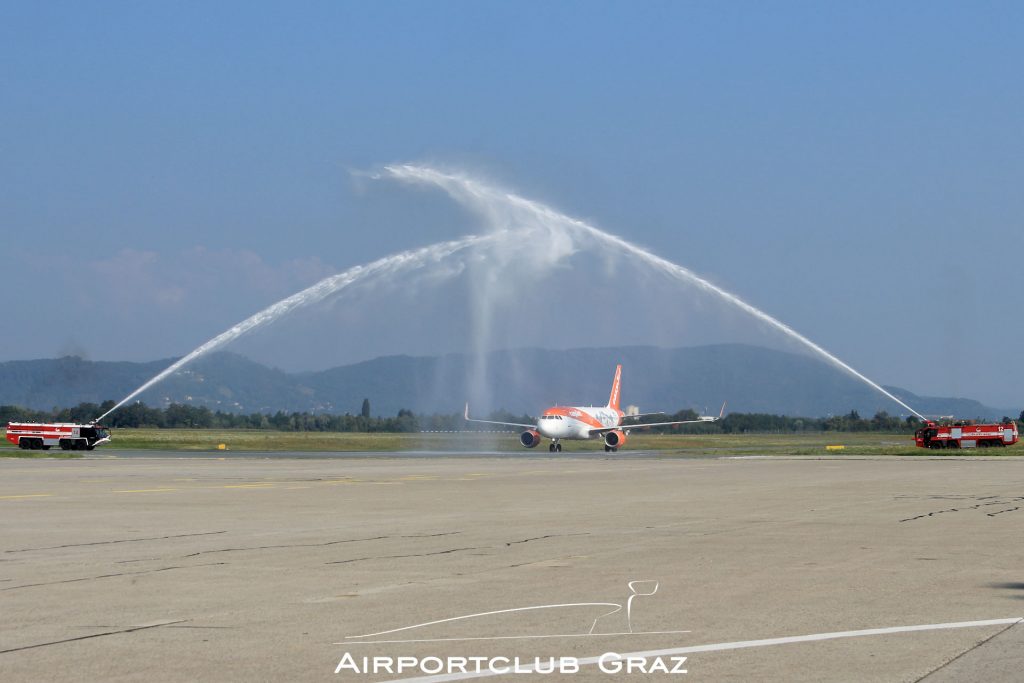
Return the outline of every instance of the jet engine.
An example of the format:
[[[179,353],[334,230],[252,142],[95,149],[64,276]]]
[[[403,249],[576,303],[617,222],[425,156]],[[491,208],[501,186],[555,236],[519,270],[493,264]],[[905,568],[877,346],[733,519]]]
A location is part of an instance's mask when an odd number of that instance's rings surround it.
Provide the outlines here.
[[[539,444],[542,438],[538,432],[534,430],[526,430],[520,436],[520,443],[526,448],[534,448]]]
[[[605,446],[609,448],[617,448],[625,444],[627,438],[625,433],[620,430],[613,430],[606,433],[604,438]]]

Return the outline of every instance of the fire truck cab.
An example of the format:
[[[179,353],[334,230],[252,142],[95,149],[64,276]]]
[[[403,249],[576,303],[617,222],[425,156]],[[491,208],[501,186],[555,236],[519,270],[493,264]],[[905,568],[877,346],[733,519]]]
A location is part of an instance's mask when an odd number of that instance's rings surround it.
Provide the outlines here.
[[[12,422],[7,424],[6,439],[22,449],[47,450],[54,446],[58,446],[63,450],[93,450],[96,446],[110,441],[109,430],[101,425],[89,424],[54,423],[18,423]]]
[[[1012,445],[1018,442],[1019,436],[1017,426],[1012,420],[1004,423],[977,424],[973,421],[959,420],[941,424],[933,421],[927,421],[924,426],[915,432],[915,444],[919,447],[934,449],[953,448],[970,448],[1003,447]]]

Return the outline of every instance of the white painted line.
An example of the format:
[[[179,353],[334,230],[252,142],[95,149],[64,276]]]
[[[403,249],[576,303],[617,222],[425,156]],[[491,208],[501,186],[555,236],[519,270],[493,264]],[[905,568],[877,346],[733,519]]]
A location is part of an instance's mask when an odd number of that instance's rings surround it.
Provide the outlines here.
[[[620,658],[639,657],[647,658],[769,646],[805,642],[811,642],[846,638],[914,632],[1017,624],[1024,621],[1024,616],[1014,618],[904,626],[805,635],[746,641],[740,641],[626,653],[620,653]],[[395,680],[405,683],[438,683],[449,681],[481,678],[508,674],[486,671],[432,675]],[[580,666],[597,664],[602,656],[577,659]],[[517,671],[525,674],[535,667],[523,666]]]

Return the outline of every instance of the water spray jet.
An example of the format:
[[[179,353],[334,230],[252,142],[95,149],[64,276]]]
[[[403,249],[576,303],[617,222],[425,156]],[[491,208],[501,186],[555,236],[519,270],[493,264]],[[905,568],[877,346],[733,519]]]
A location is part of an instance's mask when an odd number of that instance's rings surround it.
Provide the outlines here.
[[[553,225],[561,224],[572,230],[588,235],[600,243],[635,257],[663,273],[713,295],[775,329],[808,349],[834,366],[848,373],[890,399],[921,419],[925,419],[923,415],[882,387],[810,339],[768,314],[684,267],[656,255],[624,239],[601,230],[584,222],[561,213],[545,205],[487,185],[463,175],[442,172],[428,167],[409,165],[392,165],[385,168],[389,175],[398,180],[434,185],[444,190],[457,201],[474,209],[491,220],[501,215],[500,206],[504,205],[522,214],[535,216],[538,221]]]
[[[420,268],[466,248],[488,242],[492,236],[468,236],[459,240],[444,242],[419,249],[402,252],[383,258],[365,265],[357,266],[327,278],[260,311],[206,342],[162,371],[133,391],[107,411],[93,421],[98,422],[183,367],[202,356],[224,346],[253,330],[267,325],[295,310],[321,301],[360,281],[400,271]]]
[[[206,342],[143,384],[98,418],[97,422],[193,361],[258,328],[265,326],[298,309],[324,300],[354,285],[382,277],[397,276],[429,267],[446,259],[490,245],[498,247],[487,259],[501,260],[509,246],[542,238],[549,247],[533,267],[550,268],[590,244],[614,253],[627,256],[669,278],[693,286],[740,310],[795,341],[829,363],[858,379],[923,420],[922,415],[888,391],[811,340],[770,315],[687,269],[628,241],[540,203],[497,188],[467,176],[414,165],[392,165],[384,168],[384,173],[371,176],[437,187],[446,192],[455,200],[483,217],[492,230],[487,234],[470,236],[392,255],[329,277],[260,311]],[[487,328],[490,313],[478,313],[477,327]],[[487,339],[487,329],[479,329],[474,337],[480,344]],[[486,370],[480,367],[476,372],[482,380]],[[483,356],[483,348],[475,348],[476,356]]]

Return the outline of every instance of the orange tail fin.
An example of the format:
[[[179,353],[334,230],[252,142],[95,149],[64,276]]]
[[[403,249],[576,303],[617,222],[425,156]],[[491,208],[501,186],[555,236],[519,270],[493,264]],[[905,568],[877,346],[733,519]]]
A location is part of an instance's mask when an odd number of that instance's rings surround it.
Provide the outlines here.
[[[622,364],[616,366],[616,369],[610,395],[608,405],[608,407],[616,410],[620,410],[620,388]]]

